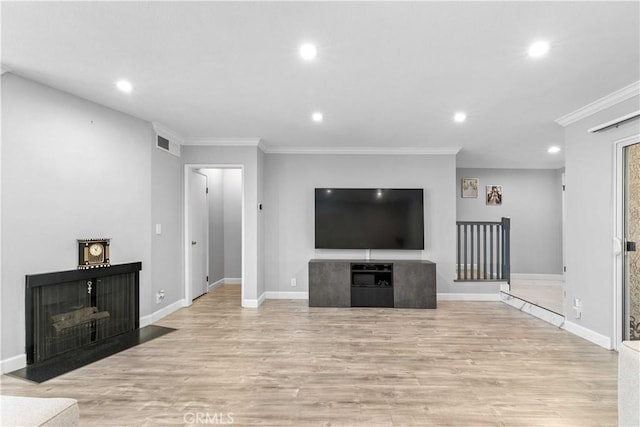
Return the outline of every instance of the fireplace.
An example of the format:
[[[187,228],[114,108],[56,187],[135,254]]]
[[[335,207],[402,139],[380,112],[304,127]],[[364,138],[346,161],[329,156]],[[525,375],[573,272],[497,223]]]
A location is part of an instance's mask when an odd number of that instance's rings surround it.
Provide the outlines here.
[[[26,276],[26,346],[27,364],[38,364],[62,355],[77,354],[96,344],[117,336],[132,332],[139,328],[139,274],[141,262],[84,270],[74,270]]]

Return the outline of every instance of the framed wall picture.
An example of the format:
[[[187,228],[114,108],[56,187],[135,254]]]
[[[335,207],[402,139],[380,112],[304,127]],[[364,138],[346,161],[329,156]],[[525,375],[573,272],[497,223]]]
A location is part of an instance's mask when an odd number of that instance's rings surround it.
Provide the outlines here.
[[[502,204],[503,191],[503,187],[500,185],[486,185],[486,204],[489,205],[498,206]]]
[[[461,183],[461,198],[478,198],[479,179],[477,178],[462,178]]]

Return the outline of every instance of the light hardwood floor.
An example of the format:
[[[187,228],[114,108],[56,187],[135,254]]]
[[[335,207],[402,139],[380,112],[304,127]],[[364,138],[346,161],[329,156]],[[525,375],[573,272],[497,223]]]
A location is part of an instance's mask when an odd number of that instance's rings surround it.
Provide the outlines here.
[[[563,425],[570,426],[617,425],[617,355],[499,302],[440,302],[437,310],[308,308],[307,301],[268,300],[258,309],[241,309],[239,286],[222,286],[193,304],[156,323],[180,330],[39,385],[2,375],[0,382],[3,394],[50,397],[71,397],[79,400],[82,425],[108,426],[195,425],[221,424],[287,426],[405,426],[450,425],[467,426],[500,425],[514,426]]]

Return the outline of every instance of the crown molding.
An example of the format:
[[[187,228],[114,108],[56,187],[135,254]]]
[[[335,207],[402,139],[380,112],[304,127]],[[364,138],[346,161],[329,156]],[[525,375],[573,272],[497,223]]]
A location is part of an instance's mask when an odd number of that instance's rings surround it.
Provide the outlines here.
[[[194,137],[192,138],[188,138],[185,140],[184,145],[207,146],[251,146],[255,147],[260,146],[261,138],[224,138],[202,137]]]
[[[157,122],[152,122],[153,130],[158,134],[180,145],[185,145],[185,138],[180,135],[176,132],[168,127]]]
[[[343,155],[347,154],[370,155],[455,155],[460,151],[460,147],[395,147],[391,148],[387,147],[304,147],[282,146],[272,146],[270,147],[264,146],[263,151],[268,154],[311,154],[315,155],[332,154],[339,154]]]
[[[258,148],[265,153],[269,152],[268,151],[268,147],[264,140],[260,139],[257,145]]]
[[[564,127],[617,104],[640,94],[640,81],[637,81],[629,85],[599,99],[576,110],[555,120],[555,122]]]

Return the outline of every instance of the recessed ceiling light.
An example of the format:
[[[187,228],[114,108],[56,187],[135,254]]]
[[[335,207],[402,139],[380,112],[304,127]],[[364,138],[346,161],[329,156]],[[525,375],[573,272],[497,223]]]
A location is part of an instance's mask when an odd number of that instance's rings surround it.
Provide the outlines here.
[[[307,44],[302,44],[299,49],[299,53],[302,58],[306,60],[312,60],[316,58],[318,53],[317,48],[314,44],[306,43]]]
[[[312,120],[315,122],[319,123],[323,121],[323,114],[320,112],[316,112],[312,114]]]
[[[552,154],[559,153],[561,150],[561,148],[557,146],[551,146],[547,151]]]
[[[465,121],[466,121],[467,116],[466,115],[464,112],[456,112],[454,116],[454,121],[461,123]]]
[[[128,93],[130,93],[131,92],[133,88],[130,82],[129,82],[125,80],[119,80],[116,84],[117,88],[123,92]]]
[[[529,47],[528,52],[529,56],[535,58],[541,57],[543,56],[549,51],[550,47],[549,43],[545,41],[538,41],[534,43]]]

